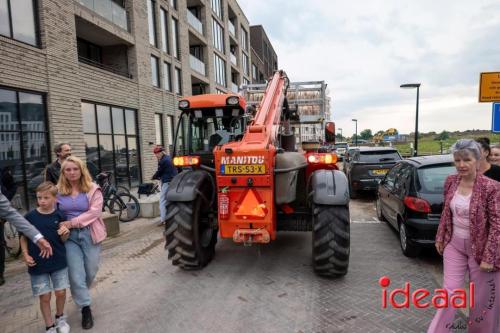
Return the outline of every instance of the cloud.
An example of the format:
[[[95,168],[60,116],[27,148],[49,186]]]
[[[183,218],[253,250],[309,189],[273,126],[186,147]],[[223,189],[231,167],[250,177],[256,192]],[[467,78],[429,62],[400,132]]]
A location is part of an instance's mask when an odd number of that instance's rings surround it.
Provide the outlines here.
[[[375,131],[395,127],[405,134],[414,131],[416,91],[399,89],[401,83],[422,82],[421,90],[419,131],[463,130],[475,128],[488,129],[491,125],[491,103],[478,103],[479,72],[500,70],[500,44],[495,41],[500,29],[500,3],[491,0],[473,1],[462,0],[420,1],[378,0],[369,1],[314,0],[307,2],[295,0],[238,0],[251,23],[263,25],[278,55],[279,67],[285,69],[292,81],[325,80],[328,84],[332,99],[332,116],[338,127],[343,128],[343,133],[350,135],[355,130],[351,118],[358,118],[358,129],[370,128]]]

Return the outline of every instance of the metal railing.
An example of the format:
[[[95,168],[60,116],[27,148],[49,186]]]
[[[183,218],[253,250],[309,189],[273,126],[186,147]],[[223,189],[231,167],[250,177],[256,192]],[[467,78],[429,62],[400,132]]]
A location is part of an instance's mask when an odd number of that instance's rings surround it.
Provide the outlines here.
[[[201,61],[201,60],[190,54],[190,66],[192,69],[205,76],[206,75],[205,68],[205,63]]]
[[[103,64],[99,62],[86,58],[82,56],[78,56],[78,58],[79,62],[99,68],[131,79],[134,77],[127,71],[123,70],[117,68],[113,66]]]
[[[236,37],[236,33],[234,24],[230,21],[228,21],[228,30],[230,33],[231,34],[235,37]]]
[[[128,25],[127,11],[122,7],[113,1],[109,0],[78,0],[79,3],[95,12],[101,16],[122,28],[130,32]]]
[[[237,60],[236,55],[235,55],[232,53],[230,53],[230,59],[231,63],[235,65],[236,67],[237,65]]]
[[[189,24],[196,30],[201,34],[203,35],[203,26],[201,21],[189,10],[187,12],[187,19]]]

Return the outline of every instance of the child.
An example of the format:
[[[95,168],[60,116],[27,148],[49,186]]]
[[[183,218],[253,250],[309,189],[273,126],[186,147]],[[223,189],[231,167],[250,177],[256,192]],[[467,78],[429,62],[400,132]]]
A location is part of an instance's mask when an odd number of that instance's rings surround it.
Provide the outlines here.
[[[56,202],[57,189],[55,185],[50,182],[44,182],[36,188],[36,193],[38,208],[28,213],[25,218],[40,231],[46,240],[49,241],[53,249],[53,256],[45,259],[41,257],[39,248],[25,237],[21,236],[21,246],[24,259],[28,267],[28,271],[31,277],[32,292],[34,296],[39,296],[40,302],[40,307],[46,326],[46,332],[55,333],[68,333],[70,328],[64,315],[64,309],[66,297],[66,290],[69,286],[69,282],[66,259],[66,252],[64,242],[69,236],[69,230],[59,223],[66,221],[61,212],[55,208]],[[56,299],[56,310],[55,323],[51,316],[51,308],[50,303],[52,290],[54,291]]]

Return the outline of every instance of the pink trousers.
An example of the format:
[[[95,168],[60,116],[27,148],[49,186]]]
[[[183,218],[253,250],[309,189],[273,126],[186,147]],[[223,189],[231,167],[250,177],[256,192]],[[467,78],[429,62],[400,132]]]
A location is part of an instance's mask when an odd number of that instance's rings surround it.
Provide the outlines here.
[[[443,286],[451,297],[453,289],[461,289],[465,287],[465,273],[469,272],[469,280],[475,284],[474,308],[469,309],[469,316],[466,324],[462,321],[454,321],[457,309],[451,307],[438,309],[428,329],[428,333],[454,332],[487,333],[500,333],[500,272],[487,272],[481,271],[472,254],[470,240],[466,239],[461,239],[453,236],[452,240],[446,247],[443,254],[444,272],[444,279]]]

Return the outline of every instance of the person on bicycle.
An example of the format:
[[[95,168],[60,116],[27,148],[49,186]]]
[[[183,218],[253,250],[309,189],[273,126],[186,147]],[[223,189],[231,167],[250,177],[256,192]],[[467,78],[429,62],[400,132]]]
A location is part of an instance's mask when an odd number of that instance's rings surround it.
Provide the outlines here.
[[[167,212],[167,201],[166,197],[168,186],[170,182],[177,173],[177,169],[173,164],[170,156],[166,153],[164,147],[158,146],[154,148],[153,152],[158,160],[158,168],[152,178],[154,180],[156,179],[161,181],[160,206],[160,214],[161,224],[165,224]]]
[[[70,156],[62,163],[61,172],[58,184],[58,203],[60,211],[65,215],[68,221],[60,223],[70,230],[70,235],[65,244],[71,293],[75,304],[81,309],[82,317],[82,329],[89,329],[93,327],[94,323],[90,306],[91,304],[90,287],[98,271],[101,248],[101,243],[107,236],[106,229],[102,217],[103,195],[99,186],[93,182],[88,170],[84,161],[74,156]]]
[[[67,143],[59,143],[54,148],[54,152],[57,157],[56,161],[46,166],[44,177],[45,181],[49,181],[53,183],[53,184],[57,184],[59,179],[61,168],[62,163],[67,157],[71,156],[71,146]]]

